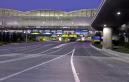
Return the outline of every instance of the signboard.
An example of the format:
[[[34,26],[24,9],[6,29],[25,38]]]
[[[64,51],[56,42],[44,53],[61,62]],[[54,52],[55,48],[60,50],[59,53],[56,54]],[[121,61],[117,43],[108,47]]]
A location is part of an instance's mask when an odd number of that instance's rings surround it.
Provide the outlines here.
[[[88,30],[84,30],[79,29],[75,30],[75,33],[79,35],[87,35],[88,34]]]
[[[53,34],[56,34],[56,30],[51,30],[52,35]]]
[[[41,33],[37,30],[33,30],[32,29],[31,34],[37,35],[35,34],[39,34]]]
[[[63,34],[63,31],[61,30],[57,30],[56,34]]]
[[[80,29],[76,29],[78,30],[75,30],[75,33],[79,35],[81,34],[81,30]]]
[[[50,30],[45,30],[44,29],[43,34],[50,35],[51,34]]]
[[[81,34],[86,35],[88,34],[88,30],[82,30]]]
[[[91,38],[95,41],[100,41],[101,39],[101,37],[99,36],[94,36]]]

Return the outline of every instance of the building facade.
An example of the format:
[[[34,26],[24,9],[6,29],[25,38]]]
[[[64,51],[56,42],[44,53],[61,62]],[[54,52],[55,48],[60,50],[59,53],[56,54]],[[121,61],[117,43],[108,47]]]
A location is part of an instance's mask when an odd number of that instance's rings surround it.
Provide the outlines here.
[[[27,27],[25,28],[30,27],[40,28],[51,27],[61,27],[65,28],[70,27],[86,27],[90,26],[91,22],[91,21],[96,14],[96,10],[94,9],[85,9],[74,11],[68,12],[53,10],[36,10],[24,12],[10,9],[0,9],[0,24],[1,28],[4,27],[18,27],[16,28]]]

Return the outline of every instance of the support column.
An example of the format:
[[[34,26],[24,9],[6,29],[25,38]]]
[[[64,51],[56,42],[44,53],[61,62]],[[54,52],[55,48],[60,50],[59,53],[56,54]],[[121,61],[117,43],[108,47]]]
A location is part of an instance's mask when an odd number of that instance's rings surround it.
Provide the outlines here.
[[[104,27],[103,30],[103,48],[106,49],[111,49],[112,47],[112,28],[108,27]]]

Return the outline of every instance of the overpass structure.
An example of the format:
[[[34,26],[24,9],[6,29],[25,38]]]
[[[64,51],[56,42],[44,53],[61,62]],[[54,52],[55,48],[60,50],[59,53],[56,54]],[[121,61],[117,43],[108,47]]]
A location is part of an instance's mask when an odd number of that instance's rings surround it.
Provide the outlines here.
[[[101,5],[98,11],[97,10],[97,14],[94,18],[91,25],[94,29],[99,30],[103,30],[103,48],[110,49],[112,48],[112,36],[113,32],[117,30],[122,27],[122,25],[128,26],[129,20],[129,0],[103,0]]]
[[[38,28],[36,29],[41,28],[41,29],[48,28],[79,28],[77,27],[81,28],[85,28],[90,29],[91,20],[92,20],[96,13],[96,10],[94,9],[85,9],[74,11],[68,12],[53,10],[36,10],[24,12],[10,9],[0,9],[0,29],[25,29],[29,28],[27,29]]]

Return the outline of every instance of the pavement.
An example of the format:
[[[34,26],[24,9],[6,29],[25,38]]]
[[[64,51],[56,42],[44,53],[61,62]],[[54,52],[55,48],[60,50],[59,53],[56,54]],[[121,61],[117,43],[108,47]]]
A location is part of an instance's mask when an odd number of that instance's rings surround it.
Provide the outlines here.
[[[95,49],[91,47],[89,42],[77,42],[65,43],[49,41],[50,42],[39,43],[41,42],[28,43],[8,44],[9,45],[0,46],[0,82],[129,82],[129,62],[123,61],[124,60],[120,57],[112,54],[104,53]]]

